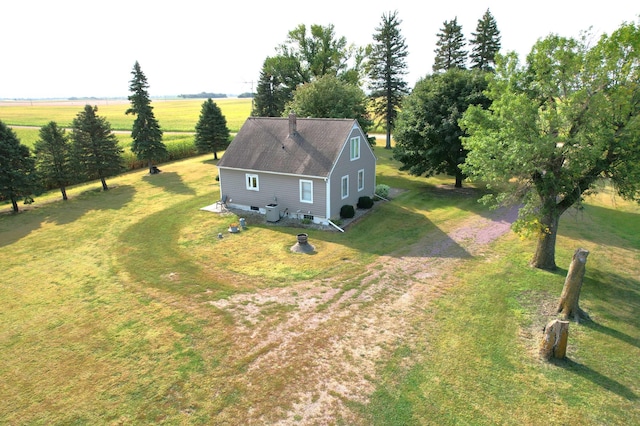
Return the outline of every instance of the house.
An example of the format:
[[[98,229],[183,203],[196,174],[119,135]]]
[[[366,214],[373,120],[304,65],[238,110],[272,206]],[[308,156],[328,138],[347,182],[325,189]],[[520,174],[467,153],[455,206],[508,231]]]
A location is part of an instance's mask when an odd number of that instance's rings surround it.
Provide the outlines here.
[[[340,209],[347,204],[356,206],[359,198],[363,196],[374,197],[376,181],[375,173],[376,159],[364,133],[355,119],[297,118],[293,112],[288,118],[266,117],[252,117],[248,118],[218,163],[221,198],[225,200],[228,206],[239,209],[257,211],[266,215],[266,220],[274,222],[285,216],[302,219],[309,219],[316,223],[327,224],[330,219],[340,218]]]

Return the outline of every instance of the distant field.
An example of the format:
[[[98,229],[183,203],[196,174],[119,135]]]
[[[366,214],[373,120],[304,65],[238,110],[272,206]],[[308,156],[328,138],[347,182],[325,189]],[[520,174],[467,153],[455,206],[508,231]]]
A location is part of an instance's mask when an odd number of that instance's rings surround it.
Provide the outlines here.
[[[125,100],[75,100],[73,101],[50,101],[0,102],[0,119],[9,126],[33,126],[40,127],[45,125],[51,121],[55,121],[60,126],[69,127],[77,114],[83,109],[85,104],[98,105],[98,114],[107,118],[113,130],[130,130],[132,126],[134,117],[125,113],[130,104]],[[151,100],[155,115],[163,131],[168,132],[194,132],[204,99],[187,99],[185,100]],[[215,100],[226,119],[230,132],[237,132],[251,112],[251,98],[226,98]],[[30,145],[25,140],[21,142]]]

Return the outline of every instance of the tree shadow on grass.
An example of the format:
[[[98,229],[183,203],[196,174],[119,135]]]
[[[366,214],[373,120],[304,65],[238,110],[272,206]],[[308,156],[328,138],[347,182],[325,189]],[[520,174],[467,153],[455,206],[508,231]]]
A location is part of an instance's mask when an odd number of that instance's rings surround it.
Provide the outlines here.
[[[627,334],[621,332],[612,328],[596,322],[591,320],[580,323],[586,327],[598,332],[605,334],[609,336],[620,340],[630,345],[640,348],[640,339],[635,338]]]
[[[589,367],[567,358],[563,360],[553,360],[552,363],[570,372],[578,375],[605,389],[614,393],[630,401],[634,401],[638,400],[638,396],[630,389],[617,381],[605,376]]]
[[[143,177],[144,181],[154,186],[162,188],[167,191],[172,193],[186,195],[196,195],[196,192],[192,188],[185,184],[179,174],[175,172],[160,172],[162,173],[151,175],[148,174]]]
[[[106,192],[99,188],[87,190],[75,196],[70,196],[68,201],[59,200],[41,205],[35,204],[16,215],[8,215],[2,218],[2,222],[0,228],[0,247],[8,246],[22,239],[41,227],[42,223],[52,222],[58,225],[68,224],[77,220],[89,211],[94,210],[116,210],[121,208],[131,201],[135,192],[134,187],[127,185],[113,186]]]

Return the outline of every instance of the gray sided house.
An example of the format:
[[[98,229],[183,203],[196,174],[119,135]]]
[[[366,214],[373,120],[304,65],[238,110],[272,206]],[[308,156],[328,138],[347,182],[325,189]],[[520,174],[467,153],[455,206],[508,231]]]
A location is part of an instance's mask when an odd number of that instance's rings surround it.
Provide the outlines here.
[[[359,197],[365,196],[374,197],[375,183],[376,158],[363,132],[355,119],[297,118],[294,113],[287,118],[263,117],[252,117],[248,118],[218,163],[221,197],[232,208],[257,211],[266,215],[266,220],[274,222],[285,216],[302,219],[307,218],[316,223],[326,224],[331,219],[339,218],[341,206],[348,204],[356,207]]]

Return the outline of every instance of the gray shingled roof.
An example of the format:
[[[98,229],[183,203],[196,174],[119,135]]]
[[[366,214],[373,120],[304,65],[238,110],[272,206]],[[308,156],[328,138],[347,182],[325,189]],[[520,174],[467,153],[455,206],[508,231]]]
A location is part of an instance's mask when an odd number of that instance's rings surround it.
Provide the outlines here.
[[[354,119],[296,118],[296,134],[289,136],[289,118],[266,117],[250,117],[246,121],[218,163],[218,167],[263,171],[300,175],[324,177],[328,176],[346,140],[349,136],[355,121]]]

